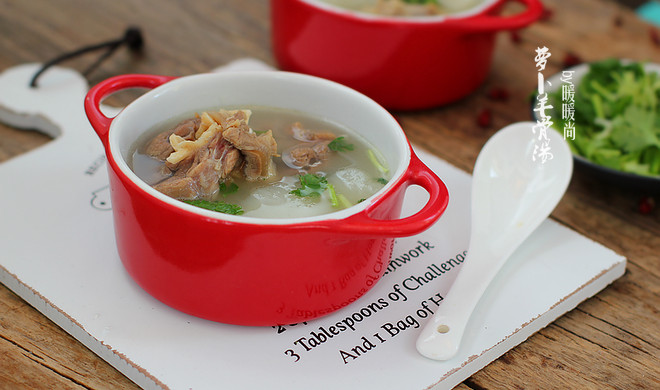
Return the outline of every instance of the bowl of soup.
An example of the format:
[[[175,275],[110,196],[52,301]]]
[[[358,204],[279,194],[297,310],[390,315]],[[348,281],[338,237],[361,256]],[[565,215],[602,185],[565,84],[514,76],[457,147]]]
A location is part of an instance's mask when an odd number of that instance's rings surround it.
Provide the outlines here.
[[[371,97],[387,108],[407,110],[428,108],[450,103],[466,96],[483,83],[489,73],[497,31],[520,29],[532,23],[542,15],[542,5],[539,0],[516,0],[524,5],[524,9],[512,15],[500,16],[500,11],[509,0],[477,0],[408,2],[401,0],[271,0],[272,47],[275,57],[281,69],[314,75],[333,80],[351,87]]]
[[[85,100],[86,115],[104,146],[107,157],[116,242],[120,258],[129,275],[151,295],[177,310],[214,321],[243,325],[270,325],[301,322],[329,314],[358,300],[383,276],[392,252],[394,238],[418,234],[436,223],[448,205],[448,191],[441,179],[417,158],[398,123],[383,107],[361,93],[332,81],[301,74],[271,71],[195,75],[178,78],[150,75],[125,75],[111,78],[91,88]],[[150,89],[110,119],[100,111],[100,101],[113,93],[130,88]],[[430,197],[413,215],[400,215],[405,191],[411,184],[423,187]]]

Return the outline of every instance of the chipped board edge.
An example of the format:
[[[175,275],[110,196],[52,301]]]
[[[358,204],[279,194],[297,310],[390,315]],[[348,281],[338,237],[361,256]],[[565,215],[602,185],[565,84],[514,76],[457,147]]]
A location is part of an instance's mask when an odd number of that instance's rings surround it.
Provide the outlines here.
[[[426,390],[433,390],[450,389],[456,386],[526,340],[534,334],[547,326],[563,315],[576,308],[579,304],[595,295],[624,275],[627,263],[626,257],[621,260],[599,274],[557,302],[546,311],[523,325],[512,333],[501,340],[491,348],[484,350],[481,354],[472,356],[460,367],[448,373],[436,383],[429,386]]]
[[[0,282],[57,325],[77,340],[136,384],[146,390],[155,390],[168,389],[168,387],[153,376],[143,368],[133,362],[124,355],[91,335],[76,321],[34,289],[24,283],[0,264]]]

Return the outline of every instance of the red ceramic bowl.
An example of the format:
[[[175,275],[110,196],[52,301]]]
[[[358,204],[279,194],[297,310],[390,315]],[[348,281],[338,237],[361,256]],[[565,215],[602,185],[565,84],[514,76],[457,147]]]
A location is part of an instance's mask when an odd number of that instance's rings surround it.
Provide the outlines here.
[[[221,322],[246,325],[270,325],[299,322],[328,314],[355,301],[368,291],[384,273],[391,255],[394,237],[414,235],[430,227],[443,213],[448,203],[448,192],[443,182],[416,157],[396,120],[384,109],[366,96],[336,83],[311,76],[282,72],[244,72],[238,73],[195,75],[176,79],[147,75],[125,75],[106,80],[90,90],[85,101],[86,114],[105,147],[109,168],[111,196],[118,252],[127,271],[145,290],[166,304],[193,315]],[[294,109],[339,122],[357,131],[384,154],[394,175],[385,187],[367,200],[347,209],[316,217],[281,219],[268,219],[220,214],[191,206],[161,194],[139,179],[126,163],[129,150],[143,132],[169,118],[214,107],[218,108],[238,105],[257,105]],[[102,99],[116,91],[136,87],[154,88],[126,106],[114,119],[105,117],[98,107]],[[405,189],[412,184],[421,185],[431,196],[416,214],[401,219],[400,213]]]
[[[525,5],[525,10],[513,16],[501,17],[497,13],[507,0],[486,0],[477,7],[467,11],[448,16],[406,18],[382,17],[349,11],[314,0],[271,0],[272,45],[275,57],[282,69],[315,75],[342,83],[364,93],[390,109],[419,109],[441,105],[460,99],[476,89],[485,79],[490,67],[497,31],[520,29],[538,19],[543,11],[539,0],[515,0]]]

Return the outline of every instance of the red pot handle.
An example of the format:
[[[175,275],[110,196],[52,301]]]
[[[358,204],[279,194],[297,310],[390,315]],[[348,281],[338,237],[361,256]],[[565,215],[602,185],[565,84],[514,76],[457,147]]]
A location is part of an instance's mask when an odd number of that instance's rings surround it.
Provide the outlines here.
[[[527,26],[540,18],[543,12],[544,7],[540,0],[505,0],[501,3],[499,3],[489,10],[473,17],[462,19],[449,19],[447,23],[459,28],[475,32],[483,32],[505,30],[516,30]],[[526,9],[522,12],[512,16],[505,17],[491,14],[491,11],[500,7],[507,1],[516,1],[526,6]]]
[[[370,217],[370,211],[378,206],[383,200],[377,201],[362,212],[339,222],[334,228],[338,231],[351,234],[376,237],[401,237],[410,236],[421,233],[433,225],[446,209],[449,199],[448,189],[442,180],[415,155],[411,148],[411,161],[408,169],[397,186],[406,188],[411,185],[418,185],[424,188],[431,196],[423,208],[416,213],[405,218],[394,220],[381,220]]]
[[[84,106],[86,114],[93,128],[103,143],[104,147],[107,147],[109,128],[114,118],[108,118],[100,111],[100,105],[103,99],[108,96],[123,89],[136,88],[148,88],[153,89],[175,78],[174,77],[142,74],[128,74],[113,77],[101,82],[90,89],[85,97]]]

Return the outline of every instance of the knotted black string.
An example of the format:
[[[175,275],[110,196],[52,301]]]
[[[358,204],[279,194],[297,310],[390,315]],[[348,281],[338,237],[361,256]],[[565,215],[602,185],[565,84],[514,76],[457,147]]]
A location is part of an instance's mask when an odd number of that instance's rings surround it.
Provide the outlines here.
[[[141,32],[138,27],[129,27],[121,38],[81,48],[72,52],[63,54],[43,64],[41,68],[34,75],[30,83],[30,87],[36,87],[38,77],[45,71],[52,66],[63,61],[67,60],[86,53],[102,49],[107,47],[107,51],[103,54],[82,73],[85,77],[100,65],[103,61],[109,57],[121,46],[125,44],[133,52],[137,52],[142,49],[144,42]]]

